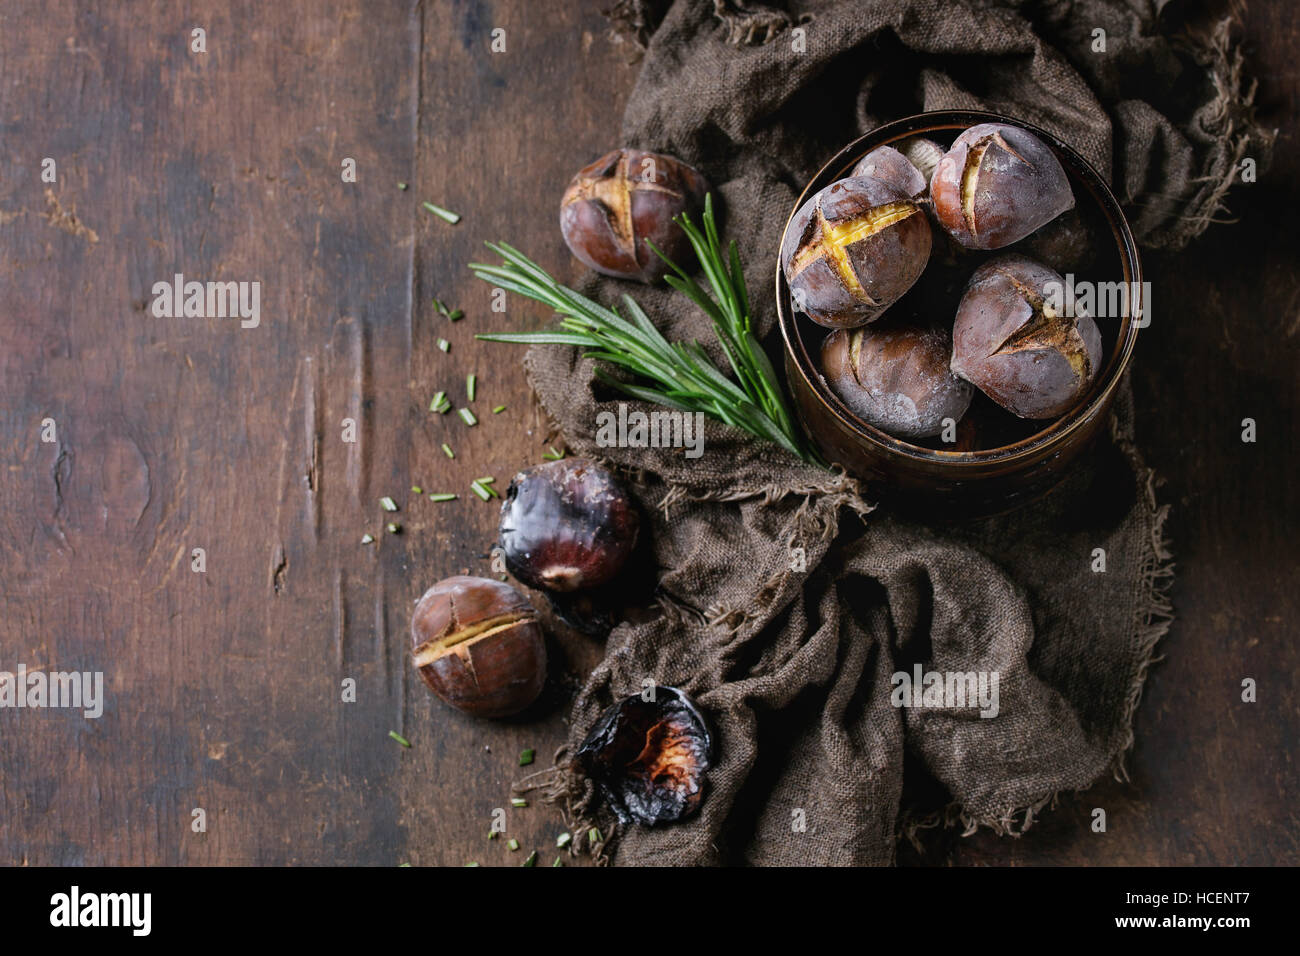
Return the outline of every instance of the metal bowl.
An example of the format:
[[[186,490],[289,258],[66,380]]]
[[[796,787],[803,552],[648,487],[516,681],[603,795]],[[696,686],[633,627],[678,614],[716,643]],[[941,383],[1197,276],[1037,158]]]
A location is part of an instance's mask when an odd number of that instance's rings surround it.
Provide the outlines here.
[[[857,418],[826,384],[819,367],[820,341],[828,331],[795,310],[778,256],[776,283],[778,318],[785,345],[785,368],[796,411],[811,440],[825,458],[866,481],[872,493],[886,501],[934,515],[979,515],[1008,510],[1045,493],[1061,481],[1106,423],[1119,382],[1130,361],[1143,314],[1141,265],[1132,233],[1115,197],[1095,170],[1071,148],[1042,129],[1010,117],[980,111],[941,111],[915,115],[879,127],[846,146],[810,180],[791,213],[791,217],[814,194],[844,176],[870,150],[913,136],[928,136],[946,145],[959,132],[976,124],[994,122],[1017,126],[1035,134],[1054,151],[1068,175],[1082,219],[1092,225],[1092,239],[1098,250],[1092,274],[1123,282],[1134,292],[1121,316],[1097,319],[1108,355],[1100,374],[1077,405],[1058,419],[1044,422],[1019,422],[1009,413],[1002,413],[1025,433],[1010,436],[1004,443],[962,451],[934,448],[896,438]],[[991,253],[970,253],[969,272],[991,255],[1019,251],[1024,241]],[[916,285],[925,283],[934,266],[933,260]]]

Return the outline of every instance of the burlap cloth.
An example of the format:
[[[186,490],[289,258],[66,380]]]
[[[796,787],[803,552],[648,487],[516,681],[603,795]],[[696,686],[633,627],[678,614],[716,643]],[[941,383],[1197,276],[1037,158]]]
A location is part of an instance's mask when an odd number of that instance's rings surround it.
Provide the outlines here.
[[[530,349],[525,362],[538,396],[574,452],[604,459],[627,476],[647,515],[663,613],[648,623],[619,625],[572,707],[570,741],[542,780],[576,826],[595,822],[607,840],[602,849],[619,864],[891,864],[900,834],[929,823],[1020,833],[1058,792],[1087,787],[1108,771],[1120,775],[1144,678],[1172,613],[1163,593],[1173,572],[1153,477],[1134,445],[1132,396],[1123,388],[1109,433],[1070,480],[1042,501],[1006,516],[956,526],[928,527],[871,508],[858,485],[709,421],[704,455],[695,461],[662,449],[597,448],[596,413],[627,399],[594,382],[591,364],[566,347]],[[1002,4],[945,0],[791,3],[788,12],[734,0],[679,0],[666,10],[627,0],[613,14],[647,45],[624,119],[621,144],[673,153],[703,170],[725,202],[725,235],[739,239],[756,323],[773,358],[779,357],[771,279],[782,228],[805,181],[845,143],[885,120],[921,110],[986,107],[1038,124],[1075,146],[1113,185],[1146,248],[1177,248],[1216,217],[1237,160],[1266,150],[1225,28],[1171,38],[1156,1],[1088,0]],[[612,698],[640,690],[645,678],[686,689],[715,721],[720,750],[700,813],[683,824],[618,828],[567,758]],[[890,704],[891,675],[920,662],[925,670],[999,673],[1000,714],[985,720],[972,708],[899,709]],[[586,290],[607,302],[631,290],[669,338],[713,340],[705,317],[675,294],[592,280]],[[1090,50],[1096,28],[1106,30],[1106,53]],[[804,548],[806,571],[792,571],[792,548]],[[941,804],[911,798],[926,789],[944,794]],[[1092,570],[1096,548],[1105,550],[1105,573]]]

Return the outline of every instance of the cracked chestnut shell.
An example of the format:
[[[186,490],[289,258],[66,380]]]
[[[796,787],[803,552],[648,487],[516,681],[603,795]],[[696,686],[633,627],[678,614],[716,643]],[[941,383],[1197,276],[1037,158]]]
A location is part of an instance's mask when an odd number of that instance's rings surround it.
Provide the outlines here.
[[[607,582],[619,572],[634,549],[639,529],[639,514],[631,498],[608,471],[590,459],[567,458],[531,467],[514,476],[501,507],[499,540],[509,572],[527,585],[547,591],[565,593],[594,588]]]
[[[914,324],[898,324],[892,320],[857,329],[836,331],[826,338],[821,351],[823,373],[828,385],[856,416],[891,435],[904,439],[917,439],[941,434],[946,418],[959,422],[969,407],[975,389],[950,371],[952,352],[951,339],[946,330]]]
[[[1070,317],[1057,308],[1063,296],[1063,278],[1048,267],[1022,256],[1007,254],[986,262],[971,277],[958,308],[954,326],[952,372],[975,385],[999,405],[1024,419],[1047,419],[1062,415],[1081,399],[1098,374],[1102,357],[1101,336],[1093,319],[1083,311]]]
[[[444,702],[474,717],[505,717],[522,711],[537,698],[545,682],[547,660],[543,635],[532,607],[522,593],[504,582],[469,576],[453,576],[434,585],[419,599],[412,617],[413,663],[428,687]]]
[[[967,248],[991,250],[1004,247],[1027,236],[1074,205],[1074,198],[1065,172],[1056,156],[1038,137],[1017,127],[1003,124],[979,124],[961,133],[936,167],[929,188],[936,218],[950,235]]]
[[[709,184],[693,167],[669,155],[625,148],[610,152],[578,172],[565,191],[561,204],[560,223],[565,243],[576,258],[600,274],[652,283],[668,272],[668,267],[647,244],[647,240],[684,268],[693,254],[688,239],[672,218],[685,212],[695,213],[702,208]]]
[[[596,785],[622,824],[637,822],[648,826],[680,820],[698,809],[704,794],[704,778],[713,761],[713,741],[709,724],[691,699],[675,687],[655,686],[652,700],[648,701],[636,693],[617,702],[602,714],[575,755],[584,772]]]
[[[910,288],[924,269],[931,251],[931,228],[920,204],[896,186],[869,176],[839,180],[817,193],[795,214],[787,229],[782,249],[782,266],[796,309],[804,311],[813,321],[830,328],[852,328],[874,321]]]

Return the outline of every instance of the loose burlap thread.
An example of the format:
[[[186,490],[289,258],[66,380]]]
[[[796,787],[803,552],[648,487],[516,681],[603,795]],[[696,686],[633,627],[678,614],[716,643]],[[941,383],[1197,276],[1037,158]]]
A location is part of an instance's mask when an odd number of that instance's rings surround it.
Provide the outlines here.
[[[524,362],[540,400],[574,452],[601,458],[623,474],[643,507],[658,580],[658,617],[618,626],[572,706],[570,738],[552,770],[522,786],[545,785],[575,827],[598,826],[601,856],[623,864],[888,865],[901,835],[934,824],[1020,834],[1059,792],[1085,788],[1109,771],[1121,775],[1143,681],[1172,615],[1165,593],[1173,570],[1154,478],[1135,445],[1132,391],[1120,390],[1109,434],[1047,498],[998,518],[932,527],[874,508],[854,478],[818,468],[710,420],[699,460],[662,449],[597,447],[597,414],[627,399],[595,381],[592,365],[570,348],[531,348]],[[1039,124],[1075,147],[1113,184],[1140,242],[1149,249],[1178,249],[1220,215],[1233,171],[1246,153],[1265,159],[1270,138],[1257,127],[1226,22],[1170,37],[1167,4],[1092,0],[1008,3],[901,0],[791,4],[789,9],[714,0],[679,0],[664,12],[654,3],[623,0],[614,13],[645,46],[644,61],[623,120],[622,144],[675,154],[705,172],[725,208],[725,233],[740,241],[758,333],[777,357],[771,275],[782,229],[803,184],[841,145],[885,120],[925,109],[986,108]],[[619,828],[570,759],[575,747],[612,699],[641,690],[645,678],[685,689],[715,721],[719,752],[699,814],[675,826]],[[892,706],[890,676],[920,663],[925,671],[998,673],[999,714],[990,720],[971,707],[909,709]],[[675,293],[591,278],[586,290],[606,303],[631,290],[669,339],[713,340],[706,318]],[[942,805],[913,800],[918,775],[941,785]],[[1097,27],[1106,31],[1107,53],[1090,52]],[[1096,548],[1105,551],[1105,573],[1094,571]]]

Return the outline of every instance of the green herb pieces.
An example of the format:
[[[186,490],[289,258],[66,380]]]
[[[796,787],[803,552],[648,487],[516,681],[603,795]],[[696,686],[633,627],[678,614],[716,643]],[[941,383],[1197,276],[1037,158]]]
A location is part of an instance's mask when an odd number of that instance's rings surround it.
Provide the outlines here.
[[[385,527],[390,534],[397,534],[401,532],[402,527],[400,524],[393,522],[388,522]]]
[[[733,375],[729,379],[712,361],[698,342],[668,342],[633,298],[623,295],[621,309],[607,308],[563,285],[523,254],[506,243],[487,243],[503,261],[503,265],[470,264],[476,277],[549,306],[561,318],[559,329],[476,336],[482,340],[532,344],[563,344],[586,349],[585,355],[634,373],[650,385],[622,382],[597,369],[602,381],[634,397],[686,412],[699,412],[774,443],[807,461],[818,461],[795,425],[775,371],[752,331],[747,294],[736,242],[722,250],[710,196],[706,198],[701,230],[685,214],[675,219],[689,239],[711,294],[657,249],[653,250],[673,269],[665,282],[688,298],[712,320],[713,329]]]
[[[513,852],[519,850],[519,844],[517,839],[511,838],[507,844],[509,850]]]
[[[450,344],[445,338],[439,338],[437,341],[437,346],[443,353],[448,353],[450,349]]]
[[[591,827],[588,832],[588,836],[589,844],[594,845],[600,843],[603,839],[600,830],[595,827]]]
[[[515,808],[526,808],[528,805],[528,800],[521,798],[511,798],[511,806]]]
[[[396,732],[394,731],[390,731],[388,736],[405,748],[410,748],[411,746],[410,742],[405,738]]]
[[[526,766],[531,764],[534,762],[535,754],[535,749],[524,749],[519,756],[519,766]]]
[[[365,545],[373,543],[375,539],[370,533],[364,533],[361,539],[361,543]]]
[[[492,414],[499,414],[507,409],[507,405],[500,405],[492,408]]]
[[[399,510],[398,506],[392,498],[388,496],[385,496],[378,500],[384,511],[391,512],[395,512]]]
[[[560,856],[557,856],[551,867],[559,867],[563,866],[562,859]]]
[[[417,485],[412,485],[411,488],[412,493],[419,495],[423,493],[423,489]]]
[[[434,297],[432,301],[435,308],[442,316],[447,316],[449,311],[446,305],[441,300],[436,297]]]
[[[487,839],[492,840],[497,839],[499,831],[495,830],[490,830]]]
[[[477,481],[473,481],[470,486],[471,490],[484,501],[489,501],[492,496],[491,492]]]
[[[548,460],[555,461],[561,460],[566,456],[567,452],[558,452],[552,447],[550,447],[548,452],[543,454],[543,458]]]
[[[472,427],[477,424],[477,420],[472,411],[467,408],[458,409],[458,414],[467,427]]]
[[[538,859],[538,851],[533,850],[523,863],[520,865],[526,867],[535,867]]]
[[[569,845],[572,841],[572,834],[566,831],[557,837],[555,843],[556,847],[561,849]]]
[[[472,861],[464,865],[467,867],[478,867],[481,865],[476,861]]]
[[[455,322],[464,317],[464,312],[459,308],[447,313],[447,317],[451,322]]]
[[[454,225],[460,221],[461,217],[456,213],[438,206],[425,200],[422,205],[425,209],[447,222]]]
[[[437,494],[430,494],[426,497],[432,502],[442,502],[454,500],[458,499],[458,495],[451,493],[439,493]]]
[[[432,397],[429,407],[430,411],[444,414],[452,408],[451,403],[446,395],[445,391],[439,391]]]
[[[455,455],[452,449],[445,442],[441,446],[443,451],[449,459],[454,459]]]
[[[466,383],[466,392],[467,390],[468,401],[472,402],[475,400],[476,392],[476,386],[477,380],[476,375],[471,374],[467,376]]]
[[[408,184],[404,182],[397,182],[397,188],[402,191],[406,191],[408,188]]]

